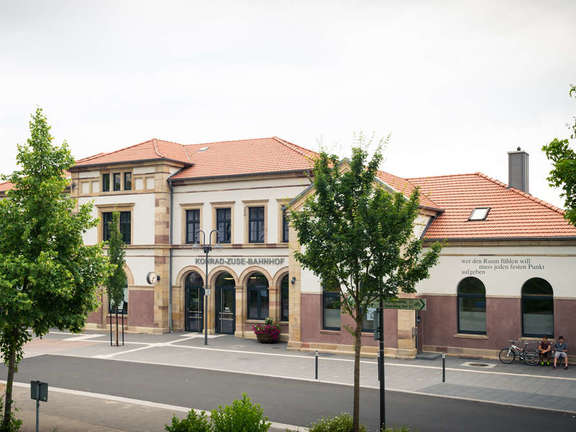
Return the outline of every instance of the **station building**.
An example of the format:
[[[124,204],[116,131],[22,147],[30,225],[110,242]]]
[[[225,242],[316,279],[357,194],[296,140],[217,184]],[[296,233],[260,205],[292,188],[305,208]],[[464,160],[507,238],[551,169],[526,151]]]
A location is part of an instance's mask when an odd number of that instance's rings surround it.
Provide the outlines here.
[[[311,173],[316,153],[276,137],[268,138],[186,145],[154,139],[109,153],[101,153],[78,161],[71,171],[71,195],[81,203],[92,202],[101,224],[84,235],[87,245],[107,240],[107,224],[113,212],[120,212],[120,227],[125,241],[128,282],[126,291],[128,331],[152,333],[175,331],[201,332],[206,320],[208,332],[255,338],[251,327],[269,317],[281,324],[282,336],[292,349],[332,352],[352,352],[353,337],[343,328],[350,319],[339,310],[337,293],[324,291],[321,282],[292,257],[297,247],[296,234],[286,218],[286,208],[298,209],[306,195],[312,193]],[[387,309],[384,314],[386,354],[401,357],[414,357],[420,350],[491,358],[511,339],[535,340],[545,334],[553,338],[563,335],[569,343],[576,343],[576,229],[564,219],[563,211],[528,194],[528,155],[520,150],[509,153],[510,175],[508,185],[480,173],[413,178],[402,178],[380,171],[377,180],[385,188],[409,195],[416,187],[421,191],[420,213],[413,233],[423,239],[425,246],[442,239],[445,243],[439,262],[431,271],[430,278],[418,284],[417,293],[404,296],[426,299],[425,311]],[[363,337],[365,355],[377,353],[373,337],[374,311],[367,312]],[[88,328],[104,328],[107,322],[107,307],[103,307],[89,315]],[[208,272],[202,242],[214,244],[208,255]],[[106,293],[101,292],[102,305],[107,305]],[[150,273],[158,276],[158,282],[151,281]],[[204,311],[204,293],[209,303]]]

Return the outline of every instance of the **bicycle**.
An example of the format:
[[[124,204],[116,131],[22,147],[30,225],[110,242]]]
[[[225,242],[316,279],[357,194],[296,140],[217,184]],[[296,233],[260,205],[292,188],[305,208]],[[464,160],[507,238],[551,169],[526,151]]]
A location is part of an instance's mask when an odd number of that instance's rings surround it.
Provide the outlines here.
[[[534,351],[527,349],[528,343],[524,343],[524,347],[522,349],[517,345],[515,340],[510,340],[510,346],[506,348],[502,348],[499,353],[499,359],[502,363],[507,364],[511,364],[518,356],[518,359],[526,364],[532,366],[537,366],[539,359],[538,353],[534,350]]]

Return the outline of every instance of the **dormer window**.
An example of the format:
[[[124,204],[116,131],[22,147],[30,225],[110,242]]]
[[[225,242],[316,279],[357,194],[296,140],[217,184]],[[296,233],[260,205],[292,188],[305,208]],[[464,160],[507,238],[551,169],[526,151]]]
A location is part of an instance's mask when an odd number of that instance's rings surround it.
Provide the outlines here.
[[[490,210],[490,207],[478,207],[474,209],[473,209],[468,220],[471,221],[482,221],[486,219],[488,214]]]

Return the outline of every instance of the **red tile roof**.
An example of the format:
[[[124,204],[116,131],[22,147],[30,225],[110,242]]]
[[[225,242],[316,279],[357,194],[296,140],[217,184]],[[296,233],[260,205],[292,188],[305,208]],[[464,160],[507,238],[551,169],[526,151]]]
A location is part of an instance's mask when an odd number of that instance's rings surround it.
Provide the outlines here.
[[[469,174],[414,178],[407,179],[413,184],[417,186],[438,205],[445,210],[430,226],[425,235],[425,239],[508,239],[531,238],[563,238],[576,237],[576,228],[564,219],[562,210],[517,189],[509,188],[503,183],[480,173]],[[471,213],[475,207],[491,207],[486,220],[480,221],[467,221]]]
[[[377,176],[380,180],[390,187],[396,191],[401,193],[406,196],[410,196],[416,187],[416,186],[406,179],[392,175],[392,174],[382,171],[378,171]],[[421,206],[433,209],[441,210],[441,206],[438,205],[432,200],[420,189],[420,196],[419,198]]]
[[[2,182],[4,183],[0,183],[0,192],[5,192],[13,188],[13,184],[9,182]]]
[[[171,160],[180,162],[184,164],[190,164],[190,158],[184,146],[178,143],[155,139],[153,139],[109,153],[101,153],[81,159],[77,160],[76,167],[109,164],[147,160]]]
[[[205,178],[207,177],[243,175],[275,172],[302,171],[312,169],[316,153],[276,137],[266,138],[196,144],[184,146],[193,164],[171,177],[176,180]]]

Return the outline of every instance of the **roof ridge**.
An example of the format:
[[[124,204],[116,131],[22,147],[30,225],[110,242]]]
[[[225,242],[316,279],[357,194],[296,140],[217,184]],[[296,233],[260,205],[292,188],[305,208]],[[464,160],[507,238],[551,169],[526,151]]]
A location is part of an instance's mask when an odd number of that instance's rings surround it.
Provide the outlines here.
[[[296,144],[290,142],[279,137],[275,136],[271,138],[288,148],[298,153],[307,158],[311,159],[310,156],[305,153],[305,151],[307,151],[313,153],[317,156],[318,153],[312,150],[310,150]]]
[[[251,138],[243,139],[231,140],[219,141],[203,142],[199,143],[183,144],[182,145],[186,147],[204,145],[214,144],[233,143],[233,142],[250,141],[258,140],[271,139],[275,137],[260,137],[258,138]]]
[[[78,162],[90,160],[105,154],[104,152],[100,152],[100,153],[93,155],[82,158],[75,160],[76,164]]]
[[[452,174],[448,174],[432,176],[412,177],[406,177],[405,179],[409,181],[418,179],[439,178],[453,177],[460,176],[468,176],[475,175],[479,174],[479,172],[475,172],[473,173],[466,173]]]
[[[494,183],[530,200],[562,215],[563,216],[565,215],[565,211],[547,202],[535,197],[530,194],[513,187],[509,186],[504,183],[485,174],[480,172],[473,173],[478,176],[486,179]]]

